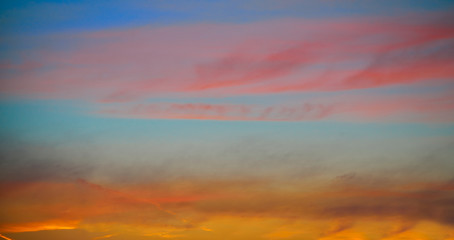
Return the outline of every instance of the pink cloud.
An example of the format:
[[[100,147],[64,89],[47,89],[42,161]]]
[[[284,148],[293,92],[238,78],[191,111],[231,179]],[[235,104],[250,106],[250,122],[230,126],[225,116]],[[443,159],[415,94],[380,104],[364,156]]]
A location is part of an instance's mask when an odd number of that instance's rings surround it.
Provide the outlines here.
[[[378,95],[371,99],[365,94],[325,100],[315,99],[298,100],[283,104],[278,102],[265,105],[256,105],[246,102],[237,106],[224,103],[216,105],[205,103],[204,97],[214,98],[246,96],[261,97],[277,93],[300,92],[336,92],[396,86],[412,86],[416,84],[436,85],[442,81],[451,83],[454,79],[454,31],[452,26],[423,16],[414,22],[415,16],[410,16],[408,20],[385,18],[365,18],[326,20],[291,19],[241,24],[199,24],[153,28],[149,27],[54,36],[54,41],[66,43],[70,40],[77,43],[64,50],[36,50],[25,56],[21,64],[4,63],[0,66],[7,74],[2,75],[3,81],[0,93],[7,96],[56,99],[72,99],[97,103],[100,108],[98,113],[123,117],[238,120],[275,120],[296,121],[303,120],[371,118],[383,119],[388,116],[411,115],[418,121],[449,121],[453,118],[447,112],[452,111],[452,98],[412,96],[392,97]],[[145,99],[163,98],[170,99],[166,104],[145,103]],[[192,102],[184,105],[178,102]]]
[[[346,20],[279,20],[246,24],[204,24],[155,28],[146,27],[133,29],[87,33],[57,37],[64,42],[70,38],[79,40],[81,44],[66,50],[37,51],[32,55],[39,59],[40,66],[32,68],[19,65],[4,64],[7,69],[24,69],[3,81],[2,94],[21,95],[31,95],[35,97],[89,99],[100,101],[130,101],[171,93],[203,96],[207,94],[230,96],[260,93],[264,94],[289,91],[336,90],[371,88],[397,84],[409,84],[419,81],[431,81],[435,79],[452,79],[454,59],[452,52],[454,33],[453,28],[433,21],[405,22],[394,22],[390,19],[372,19],[362,18]],[[24,64],[30,65],[31,60],[27,60]]]
[[[115,117],[128,118],[163,119],[193,119],[216,120],[257,121],[305,121],[328,120],[355,121],[402,121],[425,122],[449,122],[454,121],[454,96],[451,91],[424,96],[402,95],[389,95],[385,96],[377,95],[344,95],[328,98],[313,99],[313,102],[287,103],[276,105],[229,104],[187,103],[164,103],[134,104],[119,106],[108,106],[102,107],[98,114]]]

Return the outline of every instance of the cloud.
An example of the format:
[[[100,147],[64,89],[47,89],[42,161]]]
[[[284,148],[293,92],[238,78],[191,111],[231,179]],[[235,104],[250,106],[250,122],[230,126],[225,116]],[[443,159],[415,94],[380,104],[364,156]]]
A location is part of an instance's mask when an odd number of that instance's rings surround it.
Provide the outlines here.
[[[75,229],[77,228],[79,223],[76,219],[76,221],[68,220],[70,221],[64,220],[47,220],[45,221],[35,222],[31,222],[15,224],[2,224],[1,231],[4,232],[29,232],[49,230]]]
[[[171,228],[184,228],[191,227],[191,224],[174,213],[163,208],[154,200],[132,195],[81,180],[73,182],[60,183],[54,182],[43,182],[13,183],[3,182],[1,186],[2,190],[9,189],[8,193],[2,195],[0,212],[6,217],[1,219],[0,226],[0,232],[17,232],[79,228],[85,225],[103,228],[107,223],[113,225],[127,225],[159,227],[173,226]],[[27,213],[23,213],[24,209],[27,209]]]
[[[418,17],[418,21],[411,21],[417,16],[409,15],[407,20],[401,17],[360,17],[331,20],[311,19],[281,19],[241,24],[195,24],[160,27],[146,27],[49,36],[51,40],[67,48],[32,49],[28,55],[17,55],[22,59],[3,63],[1,94],[6,97],[60,99],[71,99],[90,103],[106,116],[148,118],[272,121],[279,120],[290,121],[332,119],[338,120],[389,119],[394,121],[411,120],[418,122],[448,122],[452,120],[452,101],[450,97],[425,96],[430,93],[404,95],[400,97],[388,97],[387,89],[400,86],[408,88],[426,86],[452,88],[454,56],[454,32],[451,25],[428,14]],[[277,102],[255,106],[247,100],[239,104],[231,104],[227,99],[262,99],[279,94],[290,94],[299,95],[286,103]],[[353,96],[324,99],[306,96],[336,94]],[[378,90],[372,99],[367,91],[372,89]],[[156,98],[161,102],[163,98],[168,99],[167,103],[156,103]],[[209,98],[219,100],[215,105]],[[392,105],[390,99],[398,103]]]
[[[302,67],[306,64],[314,63],[316,56],[308,50],[317,45],[306,43],[301,46],[292,47],[262,56],[248,56],[247,53],[238,53],[216,61],[204,64],[199,64],[195,66],[197,77],[196,83],[189,90],[203,90],[246,85],[278,78],[289,74],[297,69]]]
[[[432,20],[414,22],[406,21],[394,22],[390,18],[376,19],[359,18],[344,20],[279,20],[242,24],[199,24],[155,28],[147,27],[132,29],[86,33],[56,37],[63,43],[70,40],[81,43],[64,51],[52,49],[46,51],[34,50],[23,62],[29,65],[39,59],[42,65],[31,69],[21,65],[6,63],[5,67],[13,69],[25,69],[4,79],[3,94],[52,98],[91,99],[101,101],[131,101],[161,94],[228,96],[296,91],[363,89],[441,79],[451,79],[453,75],[451,66],[453,62],[452,45],[454,34],[451,26]]]
[[[368,231],[365,227],[357,224],[366,221],[392,222],[391,226],[383,225],[375,230],[378,236],[389,237],[411,231],[420,223],[429,221],[437,224],[450,226],[454,226],[452,206],[454,199],[452,181],[411,183],[397,182],[390,184],[383,184],[353,175],[341,184],[332,185],[326,182],[314,188],[312,181],[277,182],[269,179],[256,180],[214,179],[186,178],[178,181],[119,185],[115,188],[82,180],[64,183],[48,182],[38,182],[19,185],[2,197],[0,210],[3,217],[0,223],[0,231],[7,232],[38,231],[48,229],[84,229],[90,232],[97,232],[115,236],[129,234],[153,236],[162,235],[183,237],[194,231],[205,232],[207,227],[216,235],[219,226],[209,225],[217,219],[234,218],[243,221],[258,219],[280,219],[287,222],[268,230],[268,236],[299,236],[307,231],[296,231],[291,227],[307,221],[314,222],[322,221],[326,227],[313,228],[310,232],[321,237],[336,236],[353,232]],[[165,200],[176,193],[183,197],[183,201]],[[183,196],[200,196],[190,198]]]
[[[226,104],[192,103],[168,103],[164,102],[158,103],[124,105],[120,106],[112,105],[102,106],[97,114],[114,117],[127,118],[160,119],[188,119],[238,121],[307,121],[330,120],[353,121],[367,121],[436,122],[450,122],[454,120],[454,115],[450,113],[454,110],[454,99],[450,91],[446,91],[424,96],[402,95],[358,95],[342,95],[317,99],[313,98],[310,102],[295,103],[291,102],[278,105]]]
[[[8,240],[12,240],[12,239],[5,236],[1,234],[0,233],[0,237],[5,239]]]
[[[374,218],[383,219],[398,217],[411,221],[417,221],[428,220],[450,225],[454,224],[452,217],[453,213],[450,206],[454,201],[452,191],[440,191],[423,187],[419,189],[411,190],[402,189],[386,190],[369,186],[369,189],[350,188],[333,192],[323,191],[313,194],[299,194],[295,192],[279,192],[255,191],[255,194],[240,194],[237,198],[223,201],[203,201],[197,204],[199,211],[214,214],[248,216],[270,216],[294,219],[303,218],[352,219]],[[352,224],[345,225],[343,224],[330,232],[341,231]]]
[[[116,235],[112,234],[109,234],[107,235],[101,236],[93,238],[93,240],[102,239],[109,238]]]
[[[345,230],[349,229],[353,227],[354,223],[348,220],[340,220],[335,223],[335,224],[331,226],[331,228],[326,231],[326,232],[321,235],[323,236],[328,236],[336,234]]]
[[[331,107],[318,104],[303,104],[294,107],[280,106],[261,106],[212,104],[198,103],[162,103],[160,104],[141,104],[127,108],[121,109],[117,108],[101,110],[99,114],[104,115],[130,118],[181,119],[196,119],[219,120],[228,120],[251,121],[259,120],[276,121],[288,121],[311,120],[316,120],[324,118],[331,111]]]

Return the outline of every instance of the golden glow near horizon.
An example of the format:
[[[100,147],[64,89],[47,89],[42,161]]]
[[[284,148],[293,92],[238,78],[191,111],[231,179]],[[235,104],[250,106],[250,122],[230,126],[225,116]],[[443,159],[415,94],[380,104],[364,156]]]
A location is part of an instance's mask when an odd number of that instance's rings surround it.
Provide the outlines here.
[[[185,239],[192,240],[229,238],[233,240],[238,239],[308,239],[329,240],[344,239],[373,240],[392,240],[419,239],[424,240],[447,239],[454,237],[454,229],[448,217],[451,210],[450,202],[442,203],[451,197],[452,186],[448,183],[400,184],[395,183],[384,188],[379,185],[365,187],[359,182],[351,183],[351,176],[346,183],[335,182],[308,192],[298,189],[308,189],[305,184],[271,184],[267,181],[233,181],[209,183],[209,180],[177,183],[172,181],[169,186],[185,186],[185,189],[161,186],[147,187],[143,184],[136,186],[123,186],[122,190],[78,180],[72,183],[37,183],[25,185],[5,195],[2,201],[1,210],[18,216],[16,224],[0,224],[0,232],[11,235],[11,238],[24,232],[36,232],[36,236],[54,230],[70,230],[66,233],[71,235],[71,230],[81,230],[95,239],[107,238],[112,239],[140,239],[145,236],[154,239]],[[82,202],[75,196],[87,196]],[[29,213],[20,212],[26,207],[30,209]],[[51,216],[60,216],[55,220],[47,219]],[[38,192],[41,197],[30,197]],[[39,217],[41,222],[30,222]],[[330,186],[337,186],[333,191]],[[34,203],[33,209],[30,203]]]
[[[146,228],[142,229],[135,227],[129,229],[125,227],[119,230],[112,229],[112,233],[100,236],[100,232],[95,231],[91,228],[92,239],[123,239],[126,237],[131,240],[146,237],[150,237],[150,239],[172,239],[203,240],[228,238],[233,240],[252,239],[290,239],[294,240],[301,239],[332,240],[352,239],[365,240],[412,240],[416,239],[425,240],[449,240],[454,238],[454,229],[448,226],[444,226],[433,222],[423,221],[406,225],[401,222],[390,219],[372,220],[361,220],[346,223],[329,220],[295,220],[272,218],[223,217],[215,217],[205,222],[212,230],[210,231],[205,231],[195,228],[180,229]],[[32,235],[38,237],[49,231],[39,231]],[[19,233],[10,233],[11,236],[23,236]],[[75,235],[70,230],[65,235]],[[16,239],[7,237],[3,235],[3,239]],[[20,239],[33,239],[29,238],[20,237]]]

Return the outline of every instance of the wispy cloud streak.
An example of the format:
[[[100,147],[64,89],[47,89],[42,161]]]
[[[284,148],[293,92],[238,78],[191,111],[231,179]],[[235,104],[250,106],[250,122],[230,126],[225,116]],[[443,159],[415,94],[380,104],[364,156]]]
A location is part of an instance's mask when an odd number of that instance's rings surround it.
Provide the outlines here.
[[[263,98],[276,94],[299,93],[342,92],[354,90],[381,89],[386,87],[403,86],[452,84],[454,73],[454,33],[452,25],[430,16],[419,16],[409,15],[407,20],[401,17],[387,18],[371,18],[361,17],[338,20],[302,19],[275,20],[243,24],[197,24],[156,28],[148,27],[53,36],[53,40],[71,46],[65,50],[53,49],[42,50],[34,49],[19,61],[2,63],[2,95],[29,98],[70,99],[95,103],[101,107],[99,112],[105,113],[109,116],[124,116],[135,117],[234,120],[317,120],[333,116],[340,112],[357,114],[358,109],[374,109],[375,107],[348,104],[344,107],[344,99],[320,103],[295,101],[282,106],[252,106],[246,101],[243,106],[231,106],[227,102],[216,105],[202,98],[249,97]],[[408,98],[420,102],[414,107],[401,103],[375,113],[395,112],[410,108],[409,115],[417,111],[431,116],[430,110],[423,110],[425,98],[415,95]],[[158,97],[179,99],[184,98],[188,104],[173,103],[165,104],[147,103]],[[375,98],[373,106],[384,106],[390,103],[384,94],[382,99]],[[367,97],[357,98],[357,102],[368,102]],[[136,106],[124,110],[123,103]],[[440,111],[451,111],[450,103]],[[195,97],[202,99],[199,103],[191,100]]]
[[[206,24],[152,28],[147,27],[127,30],[104,31],[71,36],[84,43],[74,48],[63,51],[53,50],[35,51],[32,58],[25,57],[24,63],[17,64],[9,63],[2,64],[6,72],[13,72],[17,69],[24,69],[4,79],[3,93],[31,95],[54,98],[95,98],[105,101],[128,101],[160,93],[201,94],[212,91],[224,95],[320,90],[338,90],[372,88],[396,84],[407,84],[419,81],[431,81],[439,79],[452,79],[453,56],[452,51],[454,32],[451,25],[432,20],[411,22],[412,20],[359,18],[339,21],[317,20],[277,20],[240,25],[224,24]],[[58,41],[67,41],[70,36],[59,36]]]
[[[126,118],[163,119],[196,119],[242,121],[310,121],[327,120],[356,121],[404,121],[427,122],[448,122],[453,121],[454,99],[449,91],[426,96],[400,95],[354,95],[350,96],[344,95],[328,98],[311,99],[309,103],[303,101],[299,103],[291,102],[278,105],[228,104],[190,103],[159,103],[105,106],[97,113],[101,115]]]

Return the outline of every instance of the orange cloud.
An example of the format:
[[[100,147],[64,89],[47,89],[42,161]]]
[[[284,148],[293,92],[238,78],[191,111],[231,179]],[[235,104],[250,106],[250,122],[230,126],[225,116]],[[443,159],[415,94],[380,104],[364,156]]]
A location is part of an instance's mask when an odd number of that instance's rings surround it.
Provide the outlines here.
[[[116,235],[112,234],[109,234],[107,235],[101,236],[93,238],[93,240],[102,239],[110,238],[111,237]]]
[[[275,239],[308,237],[312,239],[320,238],[325,239],[350,236],[363,236],[359,239],[368,239],[367,234],[383,238],[402,235],[417,236],[415,229],[421,229],[420,225],[426,222],[436,225],[429,228],[437,228],[448,234],[453,225],[451,207],[454,196],[449,182],[434,183],[381,185],[368,185],[358,179],[351,179],[340,184],[322,184],[320,188],[308,190],[312,183],[304,182],[283,182],[272,184],[268,180],[256,181],[245,181],[205,179],[187,179],[183,181],[144,183],[137,185],[123,185],[117,189],[82,180],[66,183],[32,183],[19,186],[13,191],[2,197],[0,209],[3,217],[0,223],[0,231],[14,233],[29,231],[68,229],[83,229],[113,239],[121,238],[128,234],[136,236],[173,237],[193,239],[211,239],[219,234],[226,234],[234,239],[242,239],[246,236],[262,236]],[[161,201],[158,208],[152,199],[164,199],[174,195],[201,196],[190,201]],[[238,235],[223,230],[235,228],[244,229],[240,226],[253,228],[237,231]],[[374,225],[362,225],[363,221]],[[204,197],[204,193],[209,195],[217,197]],[[65,202],[59,207],[58,202]]]
[[[51,220],[39,222],[16,223],[16,224],[12,223],[12,224],[5,223],[0,226],[0,231],[5,232],[28,232],[48,230],[72,229],[76,229],[79,225],[79,221],[77,220],[64,220],[54,219],[56,220]]]
[[[41,182],[16,185],[16,189],[1,198],[0,211],[2,215],[7,217],[0,220],[0,231],[7,232],[15,232],[34,231],[54,229],[72,229],[87,225],[95,225],[116,222],[141,225],[160,226],[189,227],[190,223],[168,210],[164,209],[152,200],[139,197],[116,191],[80,180],[75,182],[63,183]]]
[[[0,233],[0,237],[5,239],[8,240],[14,240],[12,239],[7,237],[1,234]]]

